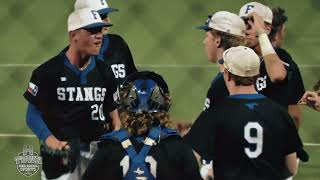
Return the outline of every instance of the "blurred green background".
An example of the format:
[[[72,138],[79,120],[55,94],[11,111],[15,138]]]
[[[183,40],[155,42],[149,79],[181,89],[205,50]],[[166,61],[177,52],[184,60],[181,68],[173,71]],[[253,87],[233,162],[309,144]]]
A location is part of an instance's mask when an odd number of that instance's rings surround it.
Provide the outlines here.
[[[115,25],[110,32],[119,34],[126,40],[130,47],[136,64],[139,70],[147,69],[155,71],[163,75],[168,82],[173,98],[173,105],[171,110],[172,118],[180,120],[193,121],[202,109],[206,92],[212,79],[217,72],[217,68],[208,61],[204,53],[202,41],[205,33],[194,28],[195,26],[202,25],[206,19],[208,14],[221,10],[225,10],[237,13],[241,6],[250,1],[238,0],[227,0],[221,1],[205,0],[110,0],[108,5],[121,9],[110,16]],[[36,138],[11,137],[3,137],[7,134],[33,134],[25,125],[25,116],[26,102],[22,96],[27,86],[32,70],[39,64],[58,53],[68,43],[67,34],[67,16],[72,11],[74,0],[0,0],[0,84],[2,93],[0,95],[0,112],[1,118],[0,135],[0,163],[1,171],[0,180],[39,179],[40,173],[28,178],[21,175],[16,169],[14,157],[21,152],[24,145],[33,145],[38,152],[38,142]],[[314,83],[320,79],[320,63],[318,55],[320,44],[319,34],[320,24],[320,0],[266,0],[261,2],[272,7],[284,7],[289,18],[286,26],[287,35],[285,47],[300,67],[306,89],[311,89]],[[310,162],[300,165],[299,173],[295,179],[306,180],[320,180],[320,146],[316,143],[320,143],[320,114],[304,107],[302,108],[303,122],[300,132],[304,142],[314,144],[307,144],[306,149],[310,154]]]

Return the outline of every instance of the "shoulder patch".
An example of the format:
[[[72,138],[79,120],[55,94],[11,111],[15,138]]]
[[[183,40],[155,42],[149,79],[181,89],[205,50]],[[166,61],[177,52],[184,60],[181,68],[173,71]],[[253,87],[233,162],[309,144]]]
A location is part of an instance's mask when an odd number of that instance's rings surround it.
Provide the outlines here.
[[[28,92],[34,96],[36,96],[38,91],[38,86],[31,82],[29,82],[28,91]]]

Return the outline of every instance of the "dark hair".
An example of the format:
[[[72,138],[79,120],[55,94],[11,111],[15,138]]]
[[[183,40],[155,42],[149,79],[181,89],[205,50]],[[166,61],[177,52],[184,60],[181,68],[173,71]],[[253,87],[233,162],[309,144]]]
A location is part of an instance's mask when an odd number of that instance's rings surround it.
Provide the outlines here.
[[[283,8],[277,7],[278,8],[273,8],[272,10],[273,14],[272,29],[269,35],[269,39],[272,40],[274,40],[276,33],[281,30],[282,26],[288,21],[288,17],[285,14],[285,10]]]
[[[235,81],[235,85],[238,86],[248,86],[253,85],[255,84],[258,77],[258,74],[257,76],[247,77],[243,77],[235,75],[229,72],[228,75],[229,73],[229,77],[227,78],[230,78],[234,80]]]
[[[239,36],[233,35],[223,32],[215,30],[211,30],[212,35],[215,37],[219,36],[221,38],[221,42],[220,43],[219,48],[228,49],[231,47],[235,47],[240,45],[244,45],[244,38],[243,38]]]

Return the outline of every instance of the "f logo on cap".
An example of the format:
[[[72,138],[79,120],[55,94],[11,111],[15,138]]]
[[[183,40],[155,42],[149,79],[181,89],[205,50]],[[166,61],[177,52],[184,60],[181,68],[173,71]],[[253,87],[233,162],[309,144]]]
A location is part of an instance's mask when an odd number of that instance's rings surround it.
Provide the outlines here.
[[[97,19],[99,15],[97,11],[93,10],[91,10],[92,16],[93,14],[94,19]]]
[[[254,8],[254,5],[247,5],[247,7],[245,13],[246,14],[248,14],[249,11]]]
[[[105,0],[101,0],[101,5],[105,5],[106,3],[106,1]]]

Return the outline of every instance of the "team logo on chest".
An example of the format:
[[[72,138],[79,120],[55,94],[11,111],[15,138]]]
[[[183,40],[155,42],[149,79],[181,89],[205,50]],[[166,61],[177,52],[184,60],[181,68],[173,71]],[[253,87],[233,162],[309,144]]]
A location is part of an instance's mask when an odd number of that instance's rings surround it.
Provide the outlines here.
[[[57,90],[57,99],[60,101],[104,101],[106,90],[106,88],[98,87],[58,87]]]
[[[266,75],[262,77],[258,77],[256,81],[256,88],[259,92],[260,91],[264,89],[267,88],[267,76]]]

